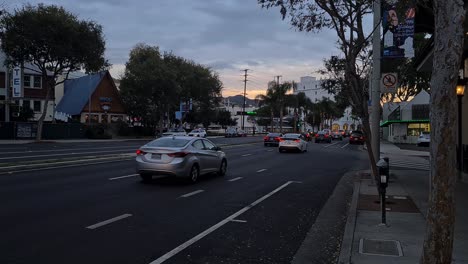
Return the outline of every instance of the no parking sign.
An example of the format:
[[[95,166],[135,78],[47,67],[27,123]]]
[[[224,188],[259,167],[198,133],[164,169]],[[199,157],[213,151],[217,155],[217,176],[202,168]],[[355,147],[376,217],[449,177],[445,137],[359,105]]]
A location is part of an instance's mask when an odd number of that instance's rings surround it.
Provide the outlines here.
[[[381,93],[396,93],[397,89],[398,82],[398,78],[396,73],[384,73],[382,74],[381,83]]]

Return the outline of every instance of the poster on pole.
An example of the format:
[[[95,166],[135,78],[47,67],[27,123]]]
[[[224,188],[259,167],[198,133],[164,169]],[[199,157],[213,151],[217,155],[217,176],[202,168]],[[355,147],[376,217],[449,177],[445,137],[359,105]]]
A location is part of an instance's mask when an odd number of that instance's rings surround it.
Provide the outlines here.
[[[414,0],[384,0],[382,4],[383,13],[382,11],[383,40],[383,58],[410,58],[414,57],[414,49],[413,45],[415,22],[415,5]]]
[[[22,69],[19,67],[14,67],[13,70],[12,82],[13,86],[12,95],[13,98],[19,98],[23,97],[22,80]]]

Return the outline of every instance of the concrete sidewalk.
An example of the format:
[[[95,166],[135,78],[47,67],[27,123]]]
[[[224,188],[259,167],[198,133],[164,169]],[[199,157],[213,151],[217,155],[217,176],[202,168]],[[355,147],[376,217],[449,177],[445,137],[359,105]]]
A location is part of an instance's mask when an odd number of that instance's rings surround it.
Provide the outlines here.
[[[418,263],[422,253],[426,224],[425,216],[428,208],[429,186],[429,171],[421,169],[407,168],[392,169],[392,159],[408,160],[408,164],[414,162],[423,164],[429,162],[429,152],[402,150],[389,142],[381,142],[381,157],[386,156],[390,158],[390,169],[391,176],[387,193],[386,213],[387,217],[387,225],[381,225],[381,214],[378,192],[369,171],[361,172],[355,181],[355,188],[341,248],[339,263]],[[468,184],[459,181],[457,188],[455,237],[452,263],[468,263],[468,229],[464,223],[468,217],[468,211],[465,206],[468,202]]]

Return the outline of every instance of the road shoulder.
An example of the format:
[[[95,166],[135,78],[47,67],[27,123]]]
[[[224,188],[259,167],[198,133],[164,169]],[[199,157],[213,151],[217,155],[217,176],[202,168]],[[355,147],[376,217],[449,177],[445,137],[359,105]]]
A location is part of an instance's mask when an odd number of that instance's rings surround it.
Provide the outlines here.
[[[319,215],[307,234],[302,244],[292,260],[291,264],[314,263],[335,263],[339,256],[340,252],[342,237],[348,217],[348,213],[351,203],[353,195],[355,171],[351,171],[343,175],[329,198],[320,212]],[[319,256],[327,259],[318,259]]]

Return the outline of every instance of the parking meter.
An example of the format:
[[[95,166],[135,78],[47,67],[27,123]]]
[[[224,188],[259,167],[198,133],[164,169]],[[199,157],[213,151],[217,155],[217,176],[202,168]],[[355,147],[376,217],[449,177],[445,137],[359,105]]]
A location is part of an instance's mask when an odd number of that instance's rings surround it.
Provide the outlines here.
[[[387,158],[383,158],[378,161],[376,165],[377,165],[379,174],[377,177],[377,179],[379,186],[379,191],[381,200],[382,220],[382,224],[386,224],[386,207],[385,203],[386,195],[386,188],[388,187],[389,175],[389,159]]]

